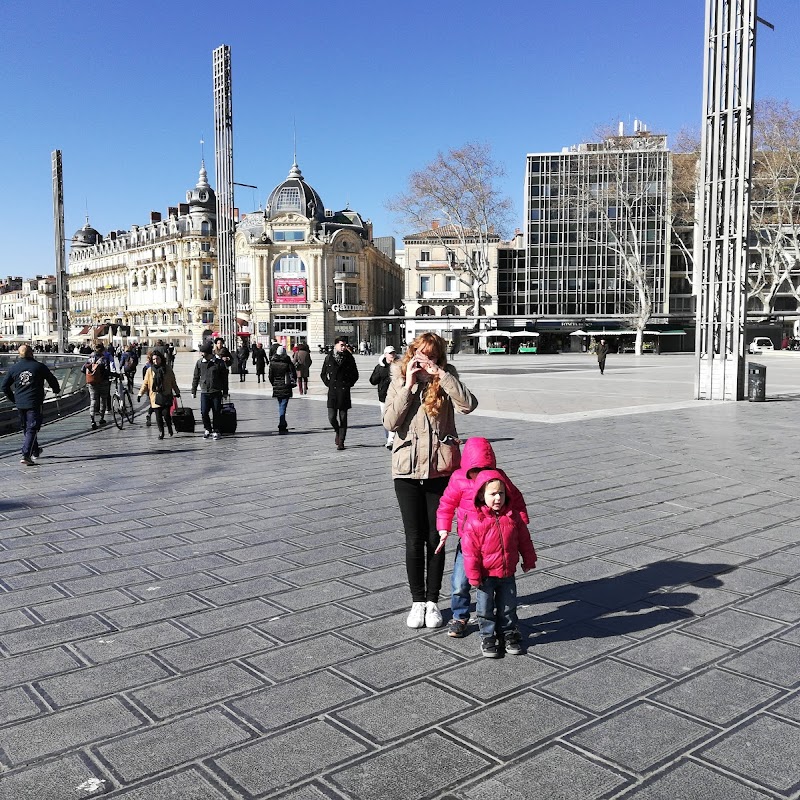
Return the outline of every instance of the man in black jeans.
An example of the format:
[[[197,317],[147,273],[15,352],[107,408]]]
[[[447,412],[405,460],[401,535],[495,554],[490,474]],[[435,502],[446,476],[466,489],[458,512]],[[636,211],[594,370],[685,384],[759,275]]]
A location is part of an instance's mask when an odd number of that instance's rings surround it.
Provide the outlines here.
[[[335,438],[337,450],[345,450],[344,443],[347,431],[348,421],[348,411],[351,407],[351,401],[350,390],[360,377],[354,357],[347,349],[347,341],[345,337],[336,337],[333,352],[326,356],[321,373],[321,378],[328,390],[327,404],[329,421],[336,434]]]
[[[60,393],[60,384],[47,366],[35,359],[32,348],[28,345],[23,345],[18,350],[20,358],[7,372],[2,385],[2,391],[11,402],[16,404],[22,428],[24,432],[21,463],[30,466],[34,465],[41,449],[38,444],[38,432],[42,424],[44,395],[45,391],[44,384],[48,383],[55,394]]]
[[[195,365],[191,391],[192,396],[196,397],[198,386],[201,392],[200,403],[200,409],[204,427],[204,439],[220,439],[220,419],[223,395],[227,392],[228,382],[227,368],[222,360],[215,355],[213,347],[209,341],[200,346],[202,357]]]

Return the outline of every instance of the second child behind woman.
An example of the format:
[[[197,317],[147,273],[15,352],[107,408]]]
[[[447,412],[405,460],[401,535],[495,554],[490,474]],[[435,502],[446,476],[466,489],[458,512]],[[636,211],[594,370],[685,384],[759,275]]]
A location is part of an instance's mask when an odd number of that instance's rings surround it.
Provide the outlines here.
[[[466,442],[463,449],[460,468],[453,473],[439,503],[436,519],[440,542],[437,552],[442,551],[455,515],[457,523],[457,531],[460,535],[465,516],[475,504],[475,488],[483,483],[483,470],[496,470],[502,474],[508,488],[508,500],[512,508],[519,513],[521,520],[526,524],[530,523],[524,497],[503,471],[497,468],[496,456],[489,440],[481,437],[471,437]],[[452,591],[451,602],[452,619],[448,624],[448,635],[458,639],[465,635],[470,615],[470,583],[465,573],[461,540],[456,550],[451,582]]]

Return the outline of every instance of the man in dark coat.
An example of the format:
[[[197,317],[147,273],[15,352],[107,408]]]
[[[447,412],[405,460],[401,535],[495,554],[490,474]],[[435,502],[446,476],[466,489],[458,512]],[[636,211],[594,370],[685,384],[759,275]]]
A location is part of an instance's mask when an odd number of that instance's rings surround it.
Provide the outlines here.
[[[602,375],[604,373],[606,358],[609,352],[609,348],[605,340],[606,339],[601,339],[596,349],[596,354],[600,371]]]
[[[329,421],[336,434],[335,438],[337,449],[344,450],[344,445],[347,429],[347,413],[351,406],[350,388],[357,382],[359,375],[353,354],[348,351],[346,339],[338,336],[335,341],[333,352],[327,355],[324,361],[321,373],[321,378],[328,390],[327,404]]]
[[[278,430],[280,434],[285,434],[289,431],[286,419],[286,413],[289,401],[293,395],[292,387],[296,382],[296,373],[295,368],[290,358],[286,353],[285,347],[278,345],[275,355],[270,358],[268,376],[273,389],[273,398],[278,400],[279,419]]]
[[[268,354],[261,343],[257,343],[252,350],[252,363],[256,366],[257,383],[266,382],[265,373],[268,360]]]
[[[38,457],[40,450],[38,443],[38,433],[43,421],[44,383],[48,383],[55,395],[60,392],[60,384],[47,366],[35,359],[32,348],[28,345],[22,345],[18,350],[20,358],[6,373],[1,388],[6,397],[17,406],[22,429],[24,433],[21,463],[30,466],[35,464],[34,458]]]

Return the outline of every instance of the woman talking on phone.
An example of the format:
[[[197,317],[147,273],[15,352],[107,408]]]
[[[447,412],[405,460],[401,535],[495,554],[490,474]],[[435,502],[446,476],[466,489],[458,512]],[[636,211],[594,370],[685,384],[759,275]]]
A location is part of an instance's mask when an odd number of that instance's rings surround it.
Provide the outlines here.
[[[459,379],[456,369],[446,363],[446,342],[436,334],[428,332],[415,337],[402,358],[392,365],[392,378],[387,394],[383,421],[385,429],[395,432],[392,459],[392,475],[406,537],[406,564],[412,604],[406,623],[411,628],[440,627],[443,621],[437,606],[444,568],[445,552],[436,552],[439,543],[435,514],[451,473],[460,466],[460,454],[454,412],[468,414],[477,407],[477,400]]]

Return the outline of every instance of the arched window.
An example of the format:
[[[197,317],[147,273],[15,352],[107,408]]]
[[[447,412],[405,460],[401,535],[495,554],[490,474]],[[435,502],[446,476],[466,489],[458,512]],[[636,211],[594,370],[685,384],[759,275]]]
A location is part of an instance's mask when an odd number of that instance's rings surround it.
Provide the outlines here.
[[[278,258],[274,265],[273,270],[275,274],[279,273],[283,275],[290,274],[302,274],[306,272],[306,265],[298,255],[284,255]]]
[[[444,307],[441,312],[441,316],[459,316],[460,314],[459,310],[456,306],[451,304]]]
[[[210,227],[209,222],[205,221],[204,221],[202,222],[201,223],[201,235],[206,236],[208,236],[210,231]]]
[[[291,211],[299,213],[304,213],[300,189],[297,187],[283,187],[276,198],[275,207],[275,212]]]
[[[435,313],[432,307],[425,305],[418,307],[416,314],[418,316],[434,316]]]

